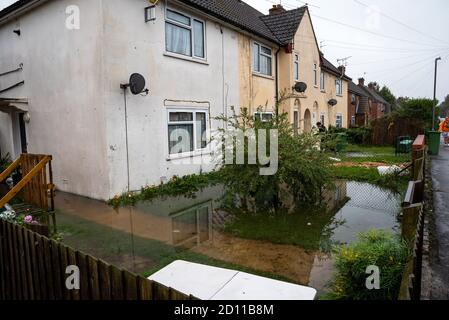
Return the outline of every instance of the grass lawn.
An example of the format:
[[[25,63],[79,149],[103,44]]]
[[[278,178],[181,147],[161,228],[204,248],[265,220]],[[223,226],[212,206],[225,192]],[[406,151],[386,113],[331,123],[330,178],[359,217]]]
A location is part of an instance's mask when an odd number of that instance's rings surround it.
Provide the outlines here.
[[[395,154],[395,148],[391,146],[371,146],[353,145],[349,144],[345,149],[345,150],[336,156],[345,162],[361,163],[366,162],[376,162],[383,163],[387,165],[390,165],[406,163],[411,161],[411,154]],[[347,155],[351,153],[360,153],[367,155],[363,157],[356,157]]]
[[[354,181],[371,183],[384,188],[390,189],[397,192],[404,192],[408,184],[409,176],[394,176],[390,175],[386,176],[380,176],[376,167],[370,167],[357,166],[360,164],[372,162],[383,164],[386,166],[391,165],[397,165],[411,162],[411,154],[398,154],[396,157],[394,147],[390,146],[373,146],[353,145],[351,144],[346,147],[344,151],[336,155],[330,155],[333,157],[341,159],[342,162],[349,162],[354,164],[354,166],[336,166],[332,167],[332,173],[335,179],[341,179]],[[368,155],[366,156],[351,156],[350,153],[360,153]]]
[[[211,258],[207,256],[187,250],[174,247],[159,241],[135,236],[131,238],[131,234],[95,223],[74,216],[58,213],[57,217],[58,227],[58,231],[63,234],[63,243],[73,248],[102,259],[107,262],[123,268],[131,269],[133,255],[135,255],[137,261],[140,261],[140,266],[134,271],[147,277],[176,260],[182,260],[214,266],[242,271],[266,277],[289,282],[296,282],[291,279],[270,273],[259,271]]]

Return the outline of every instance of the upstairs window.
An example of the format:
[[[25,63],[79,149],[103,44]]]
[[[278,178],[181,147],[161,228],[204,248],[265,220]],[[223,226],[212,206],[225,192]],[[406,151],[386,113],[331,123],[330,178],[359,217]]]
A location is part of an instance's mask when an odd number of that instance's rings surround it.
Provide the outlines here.
[[[340,79],[338,79],[335,81],[336,85],[336,94],[340,96],[343,94],[342,84],[342,80]]]
[[[317,86],[318,84],[318,67],[316,63],[315,63],[313,67],[314,68],[313,71],[314,81],[314,85]]]
[[[294,79],[295,81],[299,81],[299,56],[298,54],[294,54]]]
[[[197,58],[205,59],[205,22],[167,8],[166,13],[166,51],[169,52]]]
[[[269,48],[264,46],[257,43],[254,43],[253,48],[253,68],[254,72],[269,76],[273,75],[272,74],[272,50]]]
[[[325,73],[322,71],[321,70],[320,77],[320,87],[321,91],[325,91]]]

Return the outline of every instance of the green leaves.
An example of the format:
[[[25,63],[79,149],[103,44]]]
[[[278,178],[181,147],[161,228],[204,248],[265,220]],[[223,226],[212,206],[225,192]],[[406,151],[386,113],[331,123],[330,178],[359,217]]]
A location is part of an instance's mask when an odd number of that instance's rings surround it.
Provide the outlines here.
[[[274,210],[285,205],[283,197],[287,192],[292,197],[295,203],[314,204],[319,201],[320,192],[323,187],[331,184],[330,167],[328,158],[321,153],[318,149],[320,137],[310,134],[295,134],[286,114],[275,115],[269,120],[262,121],[251,116],[247,109],[241,109],[240,115],[234,114],[228,118],[222,116],[218,118],[226,123],[229,130],[239,130],[243,131],[252,130],[256,133],[256,139],[259,144],[258,134],[260,130],[278,130],[278,170],[273,176],[264,176],[260,174],[261,165],[257,162],[256,164],[248,164],[246,160],[244,164],[231,164],[225,165],[221,169],[223,180],[229,192],[238,195],[243,201],[243,207],[250,206],[256,210]],[[245,160],[249,159],[248,150],[248,143],[246,139],[244,143]],[[222,141],[227,133],[223,131]]]
[[[383,230],[372,230],[365,233],[361,233],[358,238],[358,242],[354,244],[346,246],[342,246],[336,249],[335,264],[337,271],[331,284],[332,292],[329,298],[347,300],[393,300],[397,299],[404,269],[407,262],[410,256],[410,251],[406,243],[399,238]],[[368,290],[365,285],[367,277],[366,270],[367,266],[377,266],[380,271],[380,290]]]

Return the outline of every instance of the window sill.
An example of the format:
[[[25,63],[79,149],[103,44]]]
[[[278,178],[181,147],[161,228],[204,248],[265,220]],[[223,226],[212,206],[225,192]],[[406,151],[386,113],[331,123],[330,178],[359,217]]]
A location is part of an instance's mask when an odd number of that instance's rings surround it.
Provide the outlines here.
[[[342,94],[338,94],[335,96],[339,97],[343,97],[343,95]]]
[[[185,56],[169,52],[164,52],[163,54],[164,56],[173,58],[187,61],[205,65],[209,65],[210,64],[206,61],[208,60],[203,60],[199,58],[194,58],[187,56]]]
[[[173,161],[183,159],[199,157],[203,156],[212,155],[212,153],[208,148],[207,150],[190,152],[189,153],[175,154],[169,155],[166,159],[166,161]]]
[[[252,72],[253,76],[255,76],[271,80],[274,80],[274,77],[272,76],[261,74],[262,73],[253,72],[253,74]]]

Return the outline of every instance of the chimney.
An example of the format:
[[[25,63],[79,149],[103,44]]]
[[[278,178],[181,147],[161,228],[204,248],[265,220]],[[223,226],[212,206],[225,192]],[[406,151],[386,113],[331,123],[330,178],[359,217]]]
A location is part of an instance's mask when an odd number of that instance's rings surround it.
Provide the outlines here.
[[[373,83],[369,83],[368,86],[370,89],[374,90],[374,84]]]
[[[274,15],[282,13],[286,11],[282,5],[280,4],[276,4],[278,5],[273,5],[273,6],[269,11],[269,15]]]
[[[341,75],[343,75],[341,76],[345,75],[346,69],[346,67],[342,65],[338,67],[339,70]]]
[[[364,82],[365,84],[365,79],[363,78],[359,78],[358,81],[359,81],[359,85],[361,86],[365,86]]]

